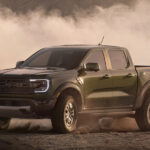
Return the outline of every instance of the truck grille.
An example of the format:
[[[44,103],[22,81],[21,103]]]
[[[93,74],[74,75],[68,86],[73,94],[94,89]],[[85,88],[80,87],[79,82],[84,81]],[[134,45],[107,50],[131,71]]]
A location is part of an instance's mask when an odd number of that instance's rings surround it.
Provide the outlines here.
[[[20,79],[0,79],[0,93],[19,93],[23,94],[24,92],[24,94],[29,93],[33,93],[33,89],[31,87],[30,89],[30,84],[28,80]]]

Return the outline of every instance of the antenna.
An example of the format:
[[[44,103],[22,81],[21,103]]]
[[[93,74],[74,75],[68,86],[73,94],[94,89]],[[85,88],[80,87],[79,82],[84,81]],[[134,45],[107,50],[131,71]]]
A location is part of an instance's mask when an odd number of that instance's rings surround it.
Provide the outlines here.
[[[104,36],[103,36],[101,41],[98,45],[98,46],[102,45],[102,44],[104,40]]]

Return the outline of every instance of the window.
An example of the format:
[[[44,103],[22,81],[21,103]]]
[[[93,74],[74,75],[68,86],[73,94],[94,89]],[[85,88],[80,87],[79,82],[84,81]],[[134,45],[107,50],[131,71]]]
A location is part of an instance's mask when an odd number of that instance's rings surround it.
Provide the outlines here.
[[[59,48],[58,49],[56,48],[53,49],[49,48],[51,49],[41,50],[30,57],[26,60],[22,66],[23,67],[39,67],[58,68],[73,69],[77,67],[78,67],[81,62],[83,58],[86,54],[88,52],[88,48],[87,50],[85,49],[73,48],[75,49],[65,48],[67,49]]]
[[[92,52],[91,52],[85,61],[86,65],[88,63],[98,63],[100,67],[100,70],[106,70],[106,66],[104,57],[103,52],[104,51],[94,51]]]
[[[36,56],[28,65],[29,67],[33,67],[38,66],[39,67],[43,67],[48,65],[50,54],[51,56],[51,51],[46,51],[42,53],[41,54]]]
[[[124,51],[120,50],[109,50],[108,52],[109,54],[112,67],[112,69],[123,69],[127,68],[128,65],[127,64],[126,55],[125,57]]]

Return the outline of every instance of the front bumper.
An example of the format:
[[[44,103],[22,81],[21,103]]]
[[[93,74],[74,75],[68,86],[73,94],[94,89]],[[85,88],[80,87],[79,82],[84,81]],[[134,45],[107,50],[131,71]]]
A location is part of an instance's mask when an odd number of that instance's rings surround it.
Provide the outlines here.
[[[0,98],[0,117],[13,118],[39,118],[50,117],[51,111],[52,111],[54,107],[56,102],[55,99],[51,99],[51,100],[47,102],[45,101],[40,102],[36,100],[30,99],[21,99],[15,98],[17,99],[7,98]]]

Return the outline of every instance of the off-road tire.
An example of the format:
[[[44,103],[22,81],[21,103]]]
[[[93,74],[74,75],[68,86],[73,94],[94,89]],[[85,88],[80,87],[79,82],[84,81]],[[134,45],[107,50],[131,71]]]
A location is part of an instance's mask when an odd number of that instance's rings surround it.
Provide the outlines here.
[[[135,118],[139,128],[143,131],[145,131],[150,130],[150,97],[148,97],[144,102],[141,108],[136,111]]]
[[[69,92],[66,92],[64,93],[58,98],[55,109],[54,110],[52,117],[51,116],[52,124],[53,128],[55,132],[64,133],[68,133],[72,132],[76,130],[77,122],[77,118],[78,114],[77,109],[77,105],[75,100],[75,96]],[[65,117],[67,113],[66,109],[72,105],[74,110],[73,123],[69,126],[66,122],[69,120],[65,119],[68,117]]]

